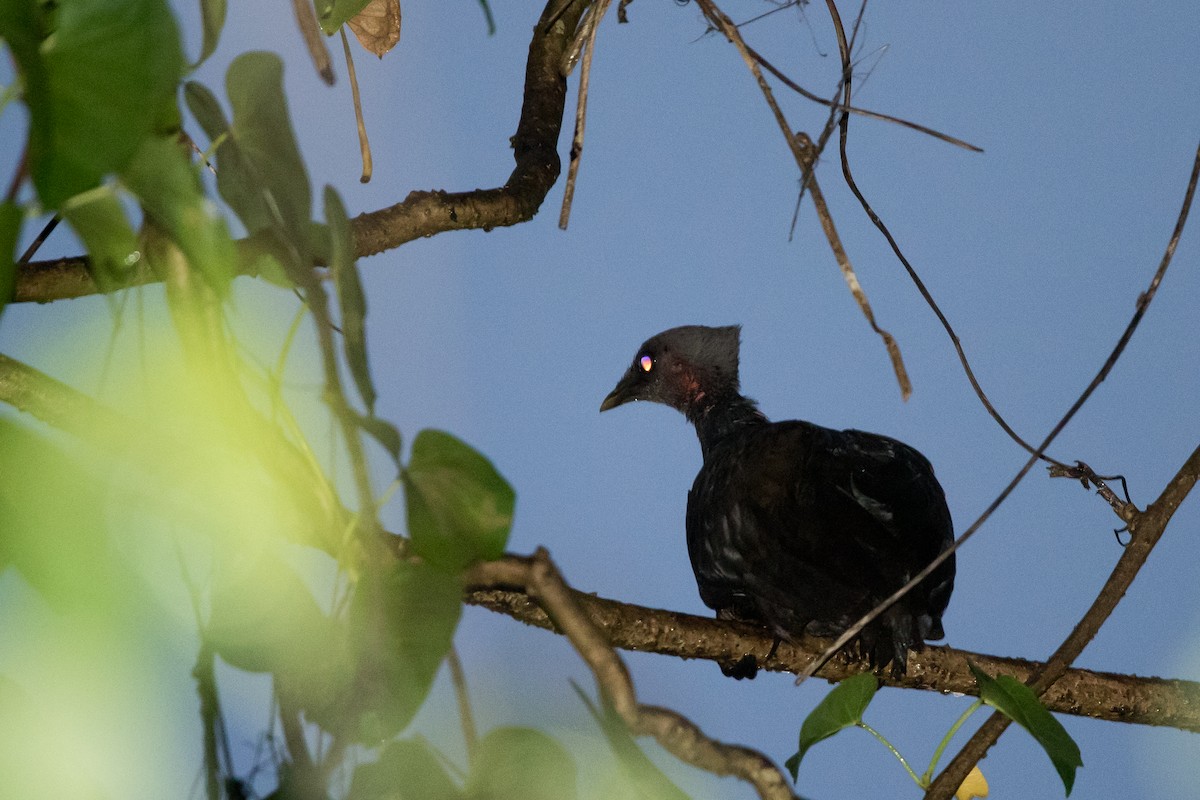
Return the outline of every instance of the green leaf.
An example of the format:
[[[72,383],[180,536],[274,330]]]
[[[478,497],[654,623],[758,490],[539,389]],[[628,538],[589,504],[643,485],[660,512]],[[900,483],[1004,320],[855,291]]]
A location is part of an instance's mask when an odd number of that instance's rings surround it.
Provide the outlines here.
[[[577,796],[575,765],[569,753],[554,739],[539,730],[519,727],[502,727],[491,730],[479,743],[467,784],[466,797],[493,800],[568,800]]]
[[[16,277],[16,249],[24,217],[24,209],[19,205],[8,200],[0,202],[0,314],[13,297]]]
[[[1071,793],[1077,768],[1083,765],[1080,751],[1078,746],[1064,728],[1042,704],[1030,688],[1011,676],[999,675],[994,679],[969,662],[969,666],[980,688],[980,699],[1026,729],[1045,750],[1062,781],[1067,797]]]
[[[123,285],[132,270],[142,258],[138,240],[113,186],[102,186],[69,199],[62,207],[62,214],[83,243],[88,253],[91,273],[101,288],[107,290]]]
[[[572,680],[571,685],[603,733],[618,760],[636,789],[638,797],[662,800],[687,800],[688,796],[658,768],[639,746],[627,727],[605,696],[600,697],[601,707],[597,708],[583,690]]]
[[[129,589],[130,576],[122,571],[123,562],[110,544],[104,524],[103,476],[92,474],[57,443],[8,418],[0,417],[0,503],[3,534],[0,538],[0,570],[12,564],[55,612],[65,613],[74,610],[104,614]]]
[[[809,748],[817,743],[834,735],[847,727],[851,727],[862,721],[863,714],[875,695],[879,684],[875,676],[869,673],[860,673],[841,682],[820,702],[806,718],[801,727],[798,752],[784,762],[795,781],[800,763]]]
[[[226,0],[200,0],[200,7],[203,36],[202,46],[200,56],[192,67],[197,67],[201,64],[215,51],[226,17]]]
[[[449,777],[441,760],[428,742],[421,735],[408,739],[389,742],[382,750],[376,762],[362,765],[355,769],[348,796],[357,800],[453,800],[462,796],[462,792]]]
[[[331,35],[337,32],[338,28],[348,20],[355,17],[371,0],[314,0],[314,5],[320,25],[325,34]]]
[[[426,428],[416,436],[408,468],[402,473],[406,490],[408,527],[415,552],[436,566],[455,571],[476,560],[490,560],[502,556],[511,526],[515,503],[515,492],[485,456],[450,434]]]
[[[173,97],[184,66],[178,30],[166,0],[76,0],[52,5],[31,0],[7,0],[0,11],[0,36],[7,40],[20,67],[30,119],[28,154],[31,177],[44,207],[55,209],[69,197],[97,186],[103,177],[124,167],[143,141],[167,119],[178,119]]]
[[[148,219],[164,231],[186,256],[191,267],[204,277],[217,292],[223,296],[236,272],[237,252],[224,221],[204,195],[196,170],[174,137],[152,137],[145,140],[121,176],[124,183],[139,199]]]
[[[270,230],[278,238],[288,269],[307,269],[311,263],[308,242],[311,211],[311,195],[307,174],[290,121],[282,85],[282,63],[276,54],[251,52],[238,56],[231,64],[226,76],[227,91],[233,111],[233,123],[229,123],[212,93],[201,84],[190,82],[185,85],[185,97],[189,108],[216,147],[218,191],[251,234]]]
[[[398,562],[382,570],[367,570],[360,579],[350,609],[353,644],[359,662],[354,697],[347,699],[347,710],[359,718],[354,734],[365,744],[373,745],[392,737],[405,728],[424,702],[442,661],[449,650],[462,608],[462,588],[457,576],[447,575],[425,564]]]
[[[206,639],[225,662],[236,668],[252,673],[272,673],[292,685],[313,683],[299,677],[306,670],[319,670],[335,651],[333,623],[321,610],[308,586],[274,548],[267,547],[255,556],[240,555],[219,567],[213,591],[210,617],[205,632]]]
[[[353,239],[346,211],[336,191],[327,185],[324,191],[324,208],[331,244],[330,266],[335,283],[339,303],[343,346],[347,364],[369,416],[373,416],[376,394],[371,377],[367,357],[365,319],[367,311],[366,299],[355,264]]]

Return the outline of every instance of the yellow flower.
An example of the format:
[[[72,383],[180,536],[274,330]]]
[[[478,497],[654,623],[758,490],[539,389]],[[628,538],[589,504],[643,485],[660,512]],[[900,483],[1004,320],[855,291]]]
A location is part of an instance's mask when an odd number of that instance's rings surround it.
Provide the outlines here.
[[[973,800],[973,798],[987,798],[989,791],[987,782],[978,766],[974,766],[955,794],[956,800]]]

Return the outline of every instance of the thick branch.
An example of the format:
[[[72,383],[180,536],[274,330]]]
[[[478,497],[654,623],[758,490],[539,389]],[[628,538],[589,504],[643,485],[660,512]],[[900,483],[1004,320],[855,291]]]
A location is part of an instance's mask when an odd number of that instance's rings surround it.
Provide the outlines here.
[[[781,643],[773,657],[765,658],[775,640],[765,629],[748,624],[638,606],[575,591],[575,599],[616,648],[728,663],[749,652],[757,655],[760,668],[773,671],[800,673],[824,648],[828,641],[809,637],[797,643]],[[1200,732],[1200,683],[1188,681],[1071,669],[1041,698],[1052,711],[1104,720],[1162,726]],[[977,695],[978,690],[967,666],[968,659],[991,674],[1007,674],[1025,682],[1041,663],[959,650],[948,647],[928,646],[923,652],[910,654],[907,674],[899,679],[881,676],[886,685],[951,693]],[[476,584],[466,596],[467,602],[507,615],[533,626],[555,630],[549,619],[532,598],[522,591],[479,589]],[[817,674],[835,682],[863,670],[863,665],[839,655]]]
[[[566,99],[566,82],[559,69],[564,54],[570,46],[581,14],[588,4],[585,0],[550,0],[532,35],[528,59],[521,116],[512,143],[516,165],[503,187],[459,192],[413,191],[402,202],[385,209],[364,213],[351,221],[358,257],[373,255],[416,239],[454,230],[483,229],[514,225],[531,219],[558,178],[561,166],[557,149]],[[22,264],[17,271],[14,302],[47,302],[93,294],[100,291],[90,276],[85,256]],[[239,266],[240,274],[253,274],[253,259],[244,256]],[[157,280],[152,274],[138,276],[138,284]]]

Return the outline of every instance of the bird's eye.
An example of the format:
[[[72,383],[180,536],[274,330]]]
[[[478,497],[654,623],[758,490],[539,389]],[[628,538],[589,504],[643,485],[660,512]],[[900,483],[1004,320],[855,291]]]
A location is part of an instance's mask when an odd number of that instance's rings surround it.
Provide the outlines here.
[[[643,372],[649,373],[653,368],[654,362],[651,356],[647,354],[643,354],[639,358],[637,363]]]

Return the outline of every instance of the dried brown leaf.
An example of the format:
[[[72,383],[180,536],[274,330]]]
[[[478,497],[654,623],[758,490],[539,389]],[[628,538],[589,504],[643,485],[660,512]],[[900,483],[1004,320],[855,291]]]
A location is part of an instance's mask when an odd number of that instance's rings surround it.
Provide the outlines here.
[[[372,0],[355,16],[346,23],[364,48],[381,58],[398,43],[401,29],[401,10],[399,0]]]

